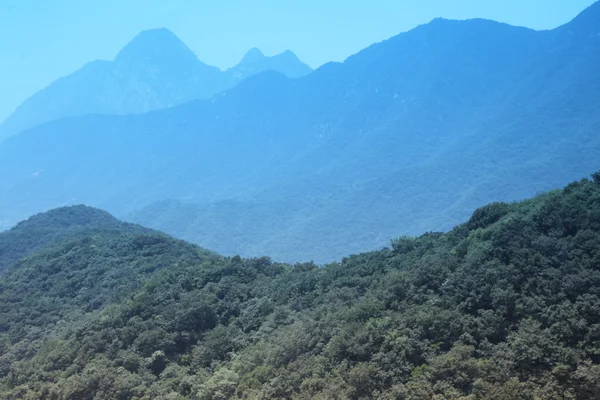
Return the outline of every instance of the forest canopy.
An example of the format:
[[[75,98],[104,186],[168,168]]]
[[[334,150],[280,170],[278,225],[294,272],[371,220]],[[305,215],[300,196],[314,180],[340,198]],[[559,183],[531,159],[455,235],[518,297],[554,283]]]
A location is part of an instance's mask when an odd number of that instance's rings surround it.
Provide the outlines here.
[[[30,220],[0,235],[2,247],[22,250],[0,254],[1,261],[8,263],[0,279],[0,398],[5,399],[320,399],[595,399],[600,387],[600,175],[595,173],[592,180],[586,179],[526,201],[511,204],[494,203],[476,210],[467,222],[446,233],[428,233],[416,238],[402,237],[393,241],[391,248],[347,257],[322,267],[311,263],[288,265],[261,258],[223,257],[157,232],[110,219],[101,211],[85,207],[55,210],[37,217],[64,227],[68,234],[43,240],[31,236],[45,234]]]

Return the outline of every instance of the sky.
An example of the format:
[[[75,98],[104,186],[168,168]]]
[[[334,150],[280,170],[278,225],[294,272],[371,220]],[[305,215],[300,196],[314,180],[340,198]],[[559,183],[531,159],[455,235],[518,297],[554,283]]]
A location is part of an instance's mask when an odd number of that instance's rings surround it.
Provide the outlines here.
[[[0,0],[0,121],[4,120],[22,101],[55,80],[76,70],[88,62],[97,59],[112,59],[124,45],[142,30],[163,27],[169,28],[195,52],[201,61],[224,69],[237,63],[249,48],[258,47],[268,56],[290,49],[313,68],[330,61],[341,61],[373,43],[378,42],[439,17],[454,19],[485,18],[535,29],[551,29],[567,23],[595,0],[318,0],[44,0]]]

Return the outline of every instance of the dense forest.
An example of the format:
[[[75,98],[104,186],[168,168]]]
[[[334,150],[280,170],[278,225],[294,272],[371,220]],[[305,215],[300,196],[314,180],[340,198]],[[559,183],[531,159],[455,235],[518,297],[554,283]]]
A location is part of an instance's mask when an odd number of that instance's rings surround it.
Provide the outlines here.
[[[5,399],[265,399],[532,399],[595,399],[600,391],[600,174],[520,203],[493,203],[475,211],[467,222],[446,233],[427,233],[417,238],[401,237],[392,241],[390,248],[345,258],[322,267],[311,263],[290,265],[276,263],[267,258],[224,257],[136,225],[120,223],[102,211],[81,206],[54,210],[37,216],[0,235],[0,258],[5,265],[0,281],[0,398]]]

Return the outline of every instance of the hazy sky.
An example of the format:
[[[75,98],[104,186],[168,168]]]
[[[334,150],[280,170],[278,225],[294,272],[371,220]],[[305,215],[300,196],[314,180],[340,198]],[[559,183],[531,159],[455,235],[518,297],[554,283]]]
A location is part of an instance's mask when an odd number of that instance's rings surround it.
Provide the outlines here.
[[[121,48],[141,30],[166,26],[183,40],[203,62],[225,68],[234,65],[250,47],[258,47],[268,55],[290,49],[311,66],[316,67],[328,61],[339,61],[369,45],[439,17],[458,19],[481,17],[538,29],[550,29],[567,22],[595,0],[301,0],[135,0],[0,0],[0,122],[6,117],[25,99],[36,91],[94,59],[112,59]]]

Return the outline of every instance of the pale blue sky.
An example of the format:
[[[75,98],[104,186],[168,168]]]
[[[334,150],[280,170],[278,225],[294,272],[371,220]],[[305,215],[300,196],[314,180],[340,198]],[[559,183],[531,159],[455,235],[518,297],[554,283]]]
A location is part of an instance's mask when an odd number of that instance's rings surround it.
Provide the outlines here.
[[[112,59],[120,49],[141,30],[165,26],[173,31],[206,63],[224,68],[234,65],[250,47],[259,47],[267,55],[290,49],[311,66],[316,67],[328,61],[339,61],[369,45],[439,17],[458,19],[481,17],[538,29],[550,29],[566,23],[595,0],[306,0],[300,1],[288,0],[108,0],[0,0],[0,122],[27,97],[56,79],[77,69],[87,62],[96,59]]]

